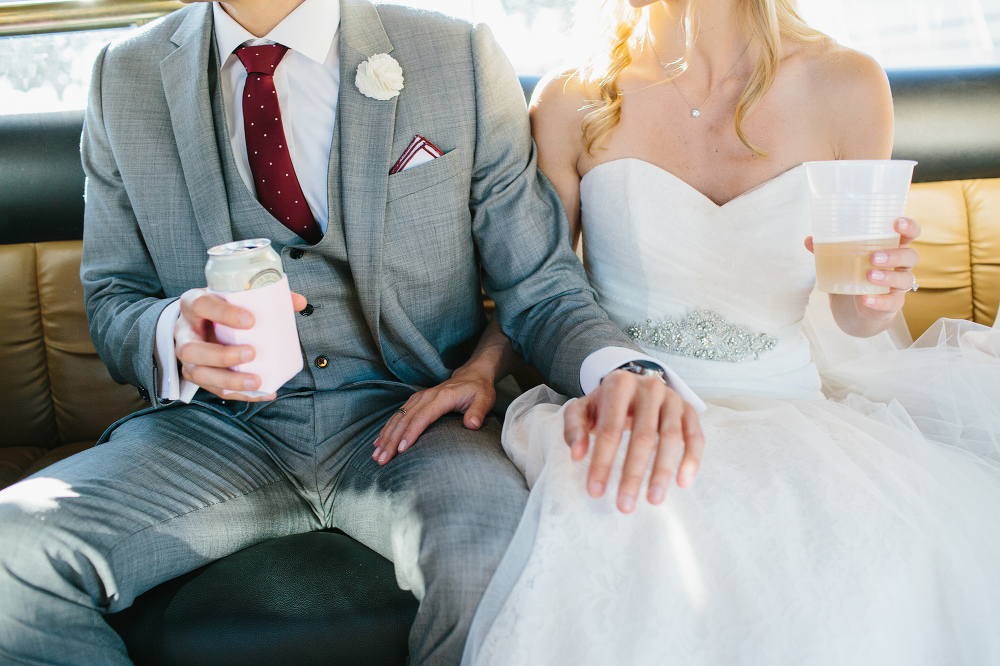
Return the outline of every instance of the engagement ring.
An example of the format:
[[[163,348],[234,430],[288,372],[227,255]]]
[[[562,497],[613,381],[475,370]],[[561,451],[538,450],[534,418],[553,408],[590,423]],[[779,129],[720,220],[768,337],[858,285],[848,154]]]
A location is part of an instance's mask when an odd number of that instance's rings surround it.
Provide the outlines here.
[[[915,275],[914,274],[912,284],[910,288],[910,291],[916,292],[919,288]]]

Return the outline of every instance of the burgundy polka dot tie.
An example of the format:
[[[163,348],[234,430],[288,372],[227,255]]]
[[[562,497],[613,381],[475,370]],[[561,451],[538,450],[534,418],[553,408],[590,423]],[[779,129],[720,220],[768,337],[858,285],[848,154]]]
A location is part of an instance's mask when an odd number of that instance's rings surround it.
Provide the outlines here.
[[[243,115],[248,158],[256,189],[258,201],[280,222],[311,244],[318,243],[322,237],[322,232],[306,201],[293,167],[283,129],[278,101],[273,80],[273,72],[289,48],[279,44],[259,46],[238,47],[236,54],[248,72],[243,98]]]

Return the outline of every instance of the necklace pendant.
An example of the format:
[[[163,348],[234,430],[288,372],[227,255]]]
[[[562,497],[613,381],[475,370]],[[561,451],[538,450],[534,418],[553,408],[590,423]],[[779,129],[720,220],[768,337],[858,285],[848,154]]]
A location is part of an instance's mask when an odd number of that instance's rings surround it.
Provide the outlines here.
[[[692,109],[691,113],[692,117],[696,118],[700,116],[700,110],[696,109]]]

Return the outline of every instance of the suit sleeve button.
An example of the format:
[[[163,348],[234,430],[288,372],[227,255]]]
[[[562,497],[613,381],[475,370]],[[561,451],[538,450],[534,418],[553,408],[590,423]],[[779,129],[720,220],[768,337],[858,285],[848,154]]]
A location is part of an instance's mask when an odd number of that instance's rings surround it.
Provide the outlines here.
[[[329,365],[329,359],[325,356],[322,355],[315,358],[314,364],[317,368],[324,369]]]
[[[314,312],[314,308],[311,304],[307,304],[303,310],[299,312],[303,316],[309,316]]]
[[[296,260],[301,259],[304,255],[304,251],[299,248],[292,248],[289,253],[290,258]]]

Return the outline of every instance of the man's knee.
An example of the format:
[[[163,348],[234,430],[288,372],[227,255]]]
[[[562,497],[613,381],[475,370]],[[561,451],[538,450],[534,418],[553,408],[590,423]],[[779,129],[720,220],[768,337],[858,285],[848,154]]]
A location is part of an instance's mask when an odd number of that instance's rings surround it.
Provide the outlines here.
[[[58,527],[60,521],[59,509],[62,499],[78,496],[69,485],[56,479],[41,477],[33,477],[0,490],[0,553],[6,555],[37,541],[39,536]]]
[[[47,512],[39,508],[37,499],[30,486],[20,487],[30,482],[21,482],[0,492],[0,596],[4,596],[4,592],[11,582],[28,577],[32,569],[42,564],[46,560],[44,544],[48,533],[53,531],[55,522],[48,520]]]
[[[419,598],[434,588],[452,598],[468,598],[473,608],[492,576],[518,525],[528,494],[525,480],[500,449],[498,427],[494,433],[469,431],[451,433],[464,441],[464,445],[453,446],[443,445],[446,450],[414,465],[415,482],[405,493],[410,500],[396,503],[392,537],[394,557],[401,583],[407,583]],[[442,445],[439,440],[425,443],[428,448]]]
[[[419,656],[418,663],[458,663],[468,630],[480,601],[516,530],[528,494],[522,479],[495,479],[479,489],[469,488],[464,501],[454,503],[446,509],[438,502],[427,502],[433,507],[428,519],[397,523],[394,534],[397,577],[422,601],[421,610],[411,636],[411,653]]]
[[[524,478],[504,453],[499,440],[500,425],[495,418],[489,418],[480,431],[471,431],[464,428],[460,419],[454,419],[425,443],[428,454],[423,460],[415,460],[405,494],[411,494],[408,510],[413,519],[420,521],[425,537],[440,543],[440,548],[459,551],[504,548],[515,529],[527,500],[528,490]]]
[[[426,525],[421,538],[419,558],[422,569],[426,576],[457,591],[467,591],[475,595],[476,602],[492,576],[509,544],[517,527],[523,506],[523,502],[512,502],[510,497],[488,505],[483,502],[478,513],[461,516],[452,515],[441,521],[434,521]]]
[[[73,528],[77,521],[61,503],[77,495],[68,484],[53,478],[33,477],[0,491],[0,589],[10,593],[13,588],[25,586],[61,595],[78,596],[82,593],[89,599],[93,590],[84,591],[97,576],[91,561],[97,559],[95,550],[83,541]],[[86,601],[82,595],[77,601]]]

